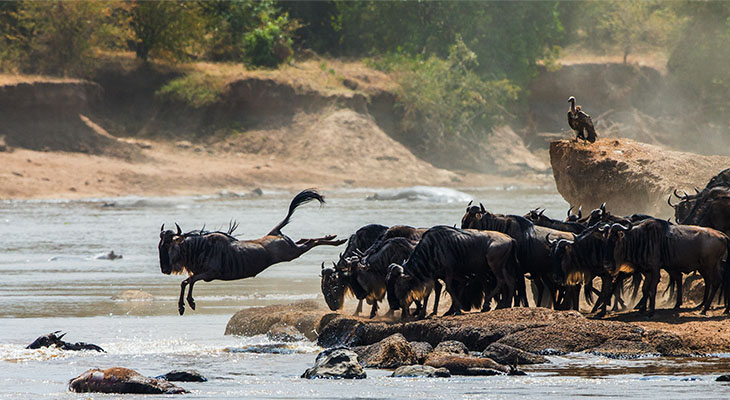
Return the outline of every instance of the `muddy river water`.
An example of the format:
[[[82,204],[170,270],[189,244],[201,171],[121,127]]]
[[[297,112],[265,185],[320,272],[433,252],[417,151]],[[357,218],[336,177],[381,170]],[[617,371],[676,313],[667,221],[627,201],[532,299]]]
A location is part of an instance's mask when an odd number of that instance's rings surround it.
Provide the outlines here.
[[[224,336],[228,318],[241,308],[319,298],[319,263],[335,259],[341,248],[319,247],[290,263],[275,265],[254,279],[196,284],[197,310],[177,315],[176,299],[182,277],[161,275],[157,258],[157,244],[160,225],[178,222],[184,230],[225,228],[231,218],[241,223],[237,235],[242,238],[256,238],[266,233],[283,218],[293,193],[266,192],[259,198],[239,198],[230,193],[196,197],[95,199],[68,201],[0,201],[0,399],[153,398],[157,396],[73,394],[67,390],[68,380],[89,368],[123,366],[153,377],[174,369],[196,369],[211,380],[204,383],[181,383],[190,393],[182,398],[236,399],[241,398],[563,398],[576,397],[674,399],[679,398],[730,398],[730,386],[713,381],[718,374],[730,372],[730,359],[724,355],[692,359],[646,358],[635,360],[615,360],[584,354],[548,357],[552,363],[528,369],[528,377],[454,377],[447,379],[389,378],[390,371],[367,369],[368,379],[357,381],[304,380],[299,378],[321,349],[312,343],[302,342],[272,351],[259,345],[271,343],[267,338]],[[562,218],[568,206],[552,187],[493,187],[455,191],[420,187],[401,196],[395,191],[381,191],[378,201],[365,200],[376,190],[358,189],[325,192],[328,202],[326,206],[306,205],[298,210],[284,232],[296,239],[333,233],[345,237],[367,223],[423,225],[458,224],[467,201],[473,198],[496,212],[521,213],[538,206],[547,208],[548,215]],[[26,350],[25,346],[38,336],[58,329],[68,333],[65,340],[98,343],[107,353],[61,351],[56,349]],[[140,290],[153,295],[152,300],[127,300],[116,298],[126,290]],[[112,261],[95,258],[112,250],[124,258]]]

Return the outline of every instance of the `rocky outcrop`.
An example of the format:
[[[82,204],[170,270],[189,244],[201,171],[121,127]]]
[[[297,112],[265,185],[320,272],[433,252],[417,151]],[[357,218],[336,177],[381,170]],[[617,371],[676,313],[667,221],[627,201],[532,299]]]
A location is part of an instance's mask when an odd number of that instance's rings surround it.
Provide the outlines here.
[[[146,377],[131,369],[118,367],[114,367],[103,370],[99,369],[89,369],[69,382],[69,389],[74,392],[80,393],[91,392],[129,394],[180,394],[187,393],[186,390],[164,380]]]
[[[575,311],[557,311],[544,308],[513,308],[453,317],[439,317],[420,321],[388,323],[334,315],[329,315],[321,321],[318,342],[322,347],[371,345],[399,332],[408,341],[425,341],[437,348],[426,357],[425,363],[436,366],[446,365],[441,363],[434,365],[433,356],[473,357],[474,352],[481,352],[483,356],[494,356],[500,363],[513,364],[517,356],[517,364],[537,363],[546,361],[538,354],[564,354],[574,352],[588,351],[617,357],[642,354],[678,355],[691,353],[684,337],[662,330],[647,330],[635,324],[617,321],[592,320]],[[459,341],[470,351],[466,355],[461,345],[449,341]]]
[[[447,378],[451,376],[449,370],[445,368],[435,368],[430,366],[422,365],[408,365],[406,366],[402,366],[396,369],[391,376],[394,377],[445,377]]]
[[[358,357],[356,353],[346,348],[332,348],[319,353],[312,368],[307,369],[301,377],[309,379],[319,378],[334,379],[364,379],[367,375],[358,361]]]
[[[230,319],[226,327],[225,335],[233,335],[250,336],[271,333],[274,337],[282,335],[282,326],[293,328],[309,340],[317,340],[317,327],[321,319],[327,312],[320,303],[313,301],[306,301],[285,305],[276,305],[250,308],[239,311]],[[294,335],[294,331],[290,331],[289,336]]]
[[[582,205],[584,210],[596,208],[606,201],[609,212],[619,215],[629,215],[635,213],[646,213],[665,218],[673,216],[673,209],[667,205],[667,198],[675,188],[691,192],[694,185],[701,187],[718,172],[730,166],[730,158],[719,156],[705,156],[668,150],[661,147],[623,139],[599,139],[596,143],[590,144],[568,140],[553,141],[550,146],[550,155],[553,173],[558,191],[571,205],[577,206]]]
[[[493,375],[509,372],[509,368],[498,363],[488,358],[462,354],[435,352],[428,356],[424,364],[436,368],[447,368],[452,375]]]

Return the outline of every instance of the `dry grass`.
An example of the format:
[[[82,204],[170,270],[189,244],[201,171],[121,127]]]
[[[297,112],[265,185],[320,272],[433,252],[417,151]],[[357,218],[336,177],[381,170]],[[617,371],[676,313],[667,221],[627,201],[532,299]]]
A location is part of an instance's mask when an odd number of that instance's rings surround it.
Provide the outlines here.
[[[16,74],[0,73],[0,86],[10,86],[25,83],[48,82],[79,82],[82,80],[67,78],[46,76],[40,75],[30,75]]]
[[[623,63],[623,53],[619,51],[603,53],[598,53],[592,52],[583,48],[569,47],[563,51],[557,63],[564,65],[587,64]],[[656,69],[663,74],[667,74],[667,66],[668,56],[665,52],[658,50],[646,50],[635,53],[630,53],[627,58],[627,63],[640,66],[644,66]]]

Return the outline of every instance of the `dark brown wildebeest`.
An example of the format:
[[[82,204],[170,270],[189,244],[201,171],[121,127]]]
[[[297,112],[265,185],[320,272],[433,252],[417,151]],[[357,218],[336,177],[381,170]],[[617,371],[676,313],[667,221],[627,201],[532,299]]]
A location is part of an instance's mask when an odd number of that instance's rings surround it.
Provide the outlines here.
[[[606,239],[605,264],[608,270],[615,274],[623,270],[640,270],[646,277],[642,290],[644,298],[639,306],[640,311],[645,312],[647,303],[649,316],[653,314],[660,269],[665,268],[670,274],[699,271],[705,282],[705,295],[701,305],[703,315],[709,309],[717,291],[722,284],[724,292],[730,283],[730,264],[728,264],[728,251],[730,247],[730,241],[726,235],[714,229],[696,226],[680,225],[671,225],[666,221],[655,219],[648,219],[636,226],[615,224],[611,226]],[[729,304],[726,299],[726,313]]]
[[[158,245],[161,271],[165,274],[178,274],[189,273],[189,277],[182,281],[178,306],[180,315],[184,313],[184,297],[186,285],[190,285],[187,297],[188,304],[194,311],[195,305],[192,293],[194,284],[198,280],[210,281],[215,280],[236,280],[255,276],[273,264],[294,260],[314,247],[322,245],[339,246],[347,240],[335,240],[335,235],[312,239],[301,239],[296,242],[281,232],[282,228],[288,224],[291,216],[297,207],[315,199],[324,204],[324,198],[314,190],[304,190],[295,196],[291,202],[286,217],[264,237],[252,240],[238,240],[229,233],[198,231],[183,233],[176,223],[177,231],[167,230],[162,226]]]
[[[358,305],[354,315],[358,315],[362,310],[362,304],[366,295],[363,289],[359,286],[354,278],[351,274],[347,274],[349,266],[346,260],[349,258],[361,253],[363,249],[368,249],[389,229],[386,226],[377,224],[369,224],[358,229],[354,234],[349,237],[345,250],[340,255],[337,264],[333,263],[333,267],[326,267],[322,262],[321,279],[321,289],[326,302],[331,311],[337,311],[343,307],[345,297],[348,293],[352,293],[358,300]]]
[[[523,216],[536,225],[550,228],[566,232],[570,232],[578,234],[585,230],[586,226],[577,222],[567,222],[553,219],[544,215],[545,209],[541,210],[539,208],[531,210]]]
[[[436,226],[426,232],[406,262],[401,265],[394,263],[390,265],[387,278],[387,296],[391,309],[401,309],[401,319],[408,319],[410,304],[415,300],[423,300],[423,307],[420,311],[422,317],[425,312],[428,297],[433,289],[436,281],[440,279],[446,284],[446,289],[452,299],[452,307],[446,314],[461,314],[463,307],[460,294],[456,286],[463,288],[466,281],[473,279],[485,282],[494,280],[496,284],[483,286],[495,288],[483,299],[487,303],[501,291],[502,295],[498,307],[509,307],[515,292],[515,279],[523,277],[515,254],[516,244],[515,240],[504,234],[492,231],[464,230],[447,226]]]
[[[582,206],[579,206],[577,215],[572,213],[573,206],[570,206],[570,207],[567,212],[567,217],[564,222],[577,222],[582,219]]]
[[[551,299],[548,306],[556,305],[558,286],[552,279],[551,274],[550,254],[551,248],[546,238],[548,233],[552,239],[572,239],[574,234],[536,225],[522,216],[493,214],[486,211],[481,202],[479,206],[468,206],[462,220],[461,229],[474,229],[495,231],[505,233],[517,241],[517,256],[523,272],[529,272],[533,282],[537,287],[535,302],[536,306],[541,306],[543,294],[546,286]]]
[[[680,224],[689,225],[698,225],[715,229],[730,235],[730,189],[726,187],[718,186],[691,196],[685,194],[682,201],[678,205],[673,205],[668,201],[669,205],[675,207],[675,218]]]

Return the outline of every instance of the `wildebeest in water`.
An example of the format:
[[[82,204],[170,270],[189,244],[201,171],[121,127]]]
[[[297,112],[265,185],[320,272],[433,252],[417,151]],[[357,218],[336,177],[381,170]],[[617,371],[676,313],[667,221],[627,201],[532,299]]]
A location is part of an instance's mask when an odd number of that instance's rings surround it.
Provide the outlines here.
[[[324,203],[324,198],[314,190],[304,190],[295,196],[291,202],[286,217],[264,237],[252,240],[239,240],[232,236],[233,227],[227,232],[209,232],[202,230],[183,233],[176,223],[177,231],[161,229],[159,247],[160,266],[163,274],[177,274],[188,273],[190,276],[182,282],[178,305],[180,314],[184,314],[184,297],[186,285],[190,285],[187,297],[188,304],[194,311],[193,286],[196,281],[203,280],[207,282],[214,280],[236,280],[255,276],[273,264],[295,259],[312,248],[321,245],[339,246],[347,240],[335,240],[335,234],[313,239],[301,239],[296,242],[281,232],[282,228],[288,224],[291,216],[297,207],[313,200]]]

